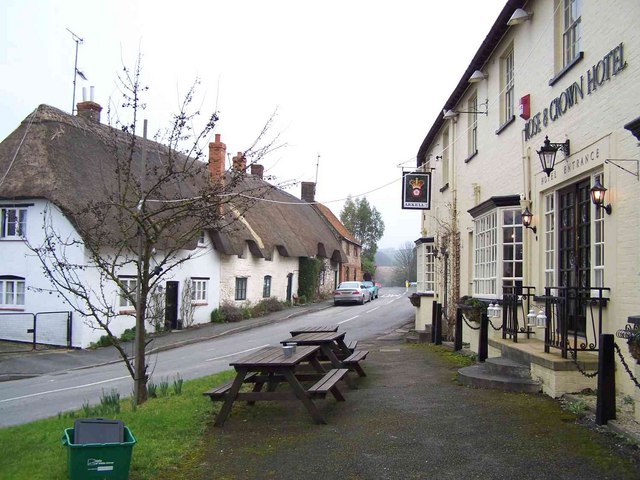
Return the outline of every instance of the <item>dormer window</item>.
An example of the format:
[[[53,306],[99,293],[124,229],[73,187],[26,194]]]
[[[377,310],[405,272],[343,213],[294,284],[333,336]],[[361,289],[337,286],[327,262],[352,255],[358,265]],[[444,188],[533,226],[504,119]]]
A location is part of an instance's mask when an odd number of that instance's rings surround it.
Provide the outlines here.
[[[26,234],[26,226],[27,208],[12,207],[10,208],[0,208],[1,216],[1,230],[0,234],[2,239],[18,239],[23,238]]]

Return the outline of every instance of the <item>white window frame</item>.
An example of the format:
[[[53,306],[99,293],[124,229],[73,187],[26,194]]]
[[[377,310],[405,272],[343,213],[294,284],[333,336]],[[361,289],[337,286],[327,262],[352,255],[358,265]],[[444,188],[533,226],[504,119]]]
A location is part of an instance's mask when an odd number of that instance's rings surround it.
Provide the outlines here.
[[[523,278],[524,261],[523,242],[523,228],[520,208],[505,208],[500,210],[501,224],[501,241],[502,249],[499,255],[502,267],[501,280],[500,285],[513,287],[522,286]],[[507,249],[512,249],[511,258],[506,258]],[[507,275],[506,269],[510,266],[511,270],[511,275]]]
[[[441,162],[442,160],[442,187],[448,186],[450,173],[449,172],[450,157],[449,152],[449,130],[447,127],[443,133],[442,140],[443,149]]]
[[[4,239],[23,239],[26,235],[27,208],[23,207],[0,207],[1,227],[0,237]]]
[[[478,150],[478,133],[477,129],[478,125],[478,105],[477,92],[474,92],[469,99],[467,104],[468,118],[468,158],[476,154]]]
[[[510,121],[515,116],[514,81],[514,49],[512,44],[501,57],[501,71],[502,107],[502,115],[501,122],[503,125]]]
[[[25,306],[26,296],[26,286],[25,279],[21,277],[5,278],[0,278],[0,308],[20,308]]]
[[[604,287],[605,263],[605,224],[604,220],[605,210],[593,205],[594,211],[592,217],[593,217],[591,238],[593,239],[591,247],[592,248],[591,257],[592,270],[591,277],[591,285],[594,287]],[[604,185],[604,174],[600,173],[593,176],[591,181],[592,185],[598,180]]]
[[[248,281],[248,277],[235,277],[235,293],[234,297],[236,301],[243,301],[247,299]]]
[[[135,308],[136,293],[138,280],[137,281],[137,277],[131,276],[120,276],[119,279],[121,286],[119,294],[119,308],[124,309]],[[125,294],[125,288],[133,297],[133,303]]]
[[[581,22],[582,4],[582,0],[563,0],[563,29],[562,40],[563,62],[563,68],[568,66],[580,55],[582,42],[581,38],[582,34]]]
[[[209,279],[200,277],[191,277],[191,304],[208,304],[208,289]]]
[[[484,298],[502,298],[502,288],[506,281],[514,285],[523,281],[523,247],[522,242],[523,230],[520,207],[501,207],[492,210],[474,219],[474,239],[473,276],[473,296]],[[514,254],[514,258],[506,259],[504,253],[506,247],[512,247]],[[513,241],[505,242],[505,232],[513,229]],[[506,277],[505,269],[510,263],[513,267],[513,275]],[[513,220],[510,224],[505,224],[505,216],[512,216]],[[518,263],[520,267],[520,274],[518,277]]]
[[[434,294],[436,286],[435,246],[432,240],[427,242],[421,243],[416,247],[417,276],[416,280],[416,293]]]
[[[198,238],[197,245],[199,247],[205,247],[206,245],[206,238],[205,231],[201,231]]]
[[[555,248],[556,242],[556,230],[555,193],[551,193],[544,196],[543,202],[544,214],[543,234],[544,242],[544,276],[545,286],[556,286],[556,252]]]

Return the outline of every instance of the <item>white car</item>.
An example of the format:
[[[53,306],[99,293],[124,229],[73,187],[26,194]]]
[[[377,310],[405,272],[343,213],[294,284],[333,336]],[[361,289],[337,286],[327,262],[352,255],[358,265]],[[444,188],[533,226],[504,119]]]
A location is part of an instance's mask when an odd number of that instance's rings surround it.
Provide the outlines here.
[[[371,300],[371,294],[368,288],[360,282],[354,281],[342,282],[334,292],[333,299],[334,297],[334,305],[338,305],[340,303],[360,303],[361,305]]]

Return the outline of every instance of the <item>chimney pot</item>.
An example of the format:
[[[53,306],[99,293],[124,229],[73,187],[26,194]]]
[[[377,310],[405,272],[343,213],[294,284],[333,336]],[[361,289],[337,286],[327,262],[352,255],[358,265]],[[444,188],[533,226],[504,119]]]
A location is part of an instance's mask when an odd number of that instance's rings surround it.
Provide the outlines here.
[[[91,100],[77,103],[77,114],[78,116],[97,123],[100,123],[100,114],[102,107],[97,103]]]
[[[301,182],[301,199],[306,202],[311,203],[315,202],[315,189],[316,185],[315,182]]]
[[[262,179],[264,174],[264,166],[262,165],[256,164],[252,164],[251,167],[251,175],[259,178]]]
[[[212,182],[223,182],[224,178],[226,150],[226,145],[220,141],[220,134],[215,134],[215,142],[210,142],[209,147],[209,170]]]

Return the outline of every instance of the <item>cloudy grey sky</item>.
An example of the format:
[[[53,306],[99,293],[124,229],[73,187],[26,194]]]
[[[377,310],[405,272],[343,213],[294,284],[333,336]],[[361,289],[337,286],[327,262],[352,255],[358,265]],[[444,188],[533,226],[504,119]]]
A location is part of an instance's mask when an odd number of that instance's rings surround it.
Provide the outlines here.
[[[95,86],[95,100],[105,107],[119,96],[115,79],[123,64],[131,67],[140,51],[142,55],[143,82],[150,86],[145,114],[152,132],[166,127],[183,94],[197,77],[201,80],[197,101],[203,112],[219,111],[220,120],[215,130],[231,153],[247,149],[273,111],[278,111],[273,131],[288,145],[264,160],[266,171],[280,180],[315,181],[317,160],[320,155],[316,198],[339,215],[345,197],[364,194],[381,213],[387,229],[379,247],[395,247],[419,237],[419,212],[400,210],[400,165],[411,168],[422,140],[506,1],[496,0],[444,2],[407,0],[326,0],[319,2],[296,0],[213,0],[209,1],[119,0],[3,0],[0,5],[0,112],[0,140],[6,137],[38,104],[47,104],[71,112],[75,46],[67,27],[85,40],[79,47],[78,67],[89,81],[78,80],[76,102],[82,98],[82,87]],[[297,185],[287,190],[299,198],[301,188]]]

